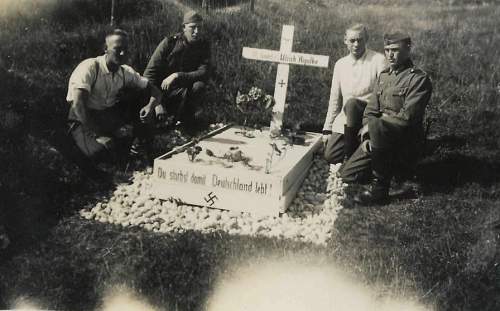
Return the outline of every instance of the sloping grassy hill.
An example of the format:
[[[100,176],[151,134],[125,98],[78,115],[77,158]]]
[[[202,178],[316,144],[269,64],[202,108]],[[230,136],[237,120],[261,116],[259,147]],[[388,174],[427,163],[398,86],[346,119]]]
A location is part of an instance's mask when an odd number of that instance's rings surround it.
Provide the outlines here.
[[[400,199],[383,208],[365,209],[345,209],[337,220],[335,238],[326,250],[269,239],[240,238],[223,235],[203,236],[190,232],[180,236],[159,236],[140,231],[128,232],[114,226],[85,222],[77,217],[65,218],[87,201],[91,201],[94,188],[86,184],[75,167],[52,150],[64,129],[66,83],[72,70],[82,59],[102,54],[103,33],[107,30],[109,1],[72,0],[71,1],[11,2],[17,13],[3,14],[0,23],[0,161],[4,164],[0,179],[0,189],[8,219],[14,242],[8,253],[1,253],[0,288],[7,299],[20,294],[45,299],[47,308],[87,310],[98,304],[101,289],[113,282],[124,282],[154,301],[173,303],[174,308],[185,310],[199,309],[214,284],[212,274],[224,273],[222,263],[269,252],[286,253],[289,249],[310,255],[312,261],[317,253],[343,262],[344,266],[360,275],[366,283],[376,284],[394,295],[416,293],[423,302],[435,303],[441,310],[495,310],[500,306],[499,233],[499,114],[500,51],[494,47],[500,38],[499,6],[441,6],[430,1],[417,4],[395,1],[361,1],[363,6],[351,1],[281,1],[257,0],[256,11],[211,12],[207,18],[206,29],[213,45],[214,74],[208,99],[208,117],[215,121],[243,121],[233,103],[238,90],[248,91],[254,84],[272,93],[277,66],[241,59],[242,46],[278,49],[282,24],[295,24],[294,51],[331,56],[330,69],[291,67],[286,124],[302,123],[306,129],[320,129],[326,112],[333,62],[346,53],[341,40],[346,26],[354,22],[365,22],[370,28],[372,48],[381,51],[382,33],[398,29],[409,32],[414,39],[414,62],[430,74],[435,90],[426,120],[431,123],[429,153],[422,162],[419,177],[425,194],[416,200]],[[122,0],[118,9],[119,25],[129,31],[132,37],[130,64],[141,72],[157,43],[166,35],[178,30],[182,12],[171,4],[149,0],[134,1]]]

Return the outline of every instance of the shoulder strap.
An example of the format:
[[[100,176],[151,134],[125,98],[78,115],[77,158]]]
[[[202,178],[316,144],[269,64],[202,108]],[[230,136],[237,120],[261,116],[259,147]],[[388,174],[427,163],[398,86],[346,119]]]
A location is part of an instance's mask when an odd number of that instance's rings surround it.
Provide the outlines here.
[[[98,77],[99,71],[99,64],[97,58],[95,58],[94,61],[95,73],[95,77],[91,85],[91,89],[93,89],[96,83]]]
[[[180,35],[181,34],[175,34],[175,35],[168,37],[168,39],[167,40],[169,49],[168,54],[166,58],[166,60],[169,60],[173,54],[177,41]]]
[[[124,68],[122,68],[124,67],[120,65],[120,66],[122,73],[122,78],[123,86],[122,86],[123,88],[126,87],[125,72]]]

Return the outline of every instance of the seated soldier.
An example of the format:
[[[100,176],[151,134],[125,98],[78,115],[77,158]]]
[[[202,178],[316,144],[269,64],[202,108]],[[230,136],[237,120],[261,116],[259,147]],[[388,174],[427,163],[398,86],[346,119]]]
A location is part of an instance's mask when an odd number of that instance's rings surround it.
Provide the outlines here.
[[[341,178],[348,182],[352,182],[371,169],[372,173],[372,183],[369,189],[354,198],[358,202],[365,205],[387,203],[390,184],[392,177],[407,178],[413,175],[424,137],[423,132],[423,120],[426,107],[430,99],[432,91],[432,84],[427,74],[413,65],[410,55],[411,47],[411,40],[408,35],[399,33],[384,35],[384,51],[390,67],[382,72],[374,88],[374,96],[365,109],[363,121],[362,137],[368,138],[355,152],[340,171]]]
[[[70,125],[70,132],[80,150],[89,158],[93,158],[107,150],[111,150],[124,140],[130,143],[133,137],[144,136],[144,123],[149,122],[154,115],[154,109],[161,99],[161,91],[129,66],[124,65],[127,53],[128,43],[128,37],[126,31],[115,29],[105,37],[105,54],[94,58],[86,59],[77,66],[70,77],[66,101],[71,104],[68,118]],[[126,88],[145,89],[149,91],[151,96],[148,104],[141,108],[125,105],[125,101],[120,95]]]
[[[209,42],[202,38],[202,17],[197,13],[192,11],[185,14],[183,21],[183,31],[161,41],[155,50],[144,72],[144,76],[155,85],[162,88],[163,94],[162,105],[157,106],[156,113],[159,120],[164,120],[168,116],[175,121],[180,121],[186,130],[190,130],[198,126],[199,117],[202,110],[202,102],[205,91],[206,81],[209,74],[210,54]]]
[[[329,103],[328,110],[323,129],[323,139],[327,141],[324,151],[324,157],[328,162],[333,164],[342,162],[347,160],[357,148],[360,142],[357,135],[362,125],[363,112],[372,93],[373,86],[381,71],[388,66],[383,55],[366,48],[366,44],[369,37],[365,25],[357,24],[348,28],[345,33],[344,42],[350,54],[336,61],[334,69]]]

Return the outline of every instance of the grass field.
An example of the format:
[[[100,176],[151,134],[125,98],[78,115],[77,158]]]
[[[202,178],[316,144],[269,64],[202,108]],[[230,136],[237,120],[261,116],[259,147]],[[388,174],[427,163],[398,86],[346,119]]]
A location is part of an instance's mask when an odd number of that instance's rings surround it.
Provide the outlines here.
[[[416,300],[439,310],[498,310],[500,306],[500,209],[500,131],[500,51],[497,47],[500,40],[499,5],[491,1],[448,1],[322,0],[257,0],[254,14],[244,10],[210,12],[206,20],[207,34],[212,42],[214,71],[207,103],[207,117],[214,121],[243,121],[233,102],[238,90],[247,91],[255,84],[272,94],[277,66],[241,59],[242,46],[278,49],[282,24],[295,24],[294,51],[331,56],[330,68],[322,69],[291,66],[285,124],[301,123],[304,129],[320,130],[326,113],[333,61],[347,53],[342,43],[343,32],[348,24],[362,21],[370,27],[370,48],[381,51],[383,32],[399,29],[409,32],[414,40],[414,62],[429,74],[433,82],[434,92],[426,120],[430,125],[428,151],[420,166],[418,178],[424,194],[416,199],[399,199],[385,207],[370,209],[344,209],[336,222],[334,238],[326,248],[275,239],[234,237],[224,233],[208,235],[191,232],[179,235],[160,235],[138,230],[127,231],[115,226],[84,221],[75,215],[76,211],[102,191],[87,183],[75,167],[50,148],[57,145],[64,125],[66,84],[72,70],[82,59],[100,54],[111,1],[75,0],[70,1],[48,0],[43,2],[31,1],[0,2],[0,161],[4,164],[0,178],[0,192],[4,203],[2,210],[14,243],[5,253],[0,253],[0,298],[9,303],[21,296],[45,308],[76,310],[90,310],[99,306],[106,291],[115,285],[127,286],[151,303],[169,310],[201,310],[215,289],[219,275],[230,274],[228,267],[254,257],[258,261],[270,254],[279,259],[297,255],[306,265],[332,262],[355,275],[361,283],[374,287],[380,295]],[[130,64],[141,73],[157,43],[166,35],[177,31],[182,14],[179,8],[167,2],[121,0],[118,12],[119,22],[132,36]]]

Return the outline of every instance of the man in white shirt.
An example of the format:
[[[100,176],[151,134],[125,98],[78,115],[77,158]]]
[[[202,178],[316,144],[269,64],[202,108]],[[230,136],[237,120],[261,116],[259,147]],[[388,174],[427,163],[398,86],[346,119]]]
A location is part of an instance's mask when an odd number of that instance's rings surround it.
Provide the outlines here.
[[[332,164],[344,162],[353,154],[360,142],[357,132],[361,129],[364,109],[372,96],[373,87],[380,73],[387,65],[384,55],[366,48],[366,44],[369,38],[366,27],[362,24],[355,24],[345,31],[344,42],[350,54],[336,61],[334,69],[327,115],[323,127],[323,141],[326,142],[324,150],[325,159]]]
[[[116,144],[116,142],[137,136],[137,130],[140,126],[141,121],[147,124],[154,116],[155,108],[160,102],[162,96],[161,91],[138,73],[131,67],[124,64],[126,57],[128,45],[128,36],[126,32],[116,28],[106,36],[106,46],[104,55],[84,60],[76,68],[70,77],[66,101],[71,105],[68,117],[70,125],[70,132],[80,150],[89,158],[94,157],[103,151],[112,149]],[[140,110],[139,115],[131,116],[130,108],[120,104],[122,98],[120,96],[125,88],[130,88],[149,91],[151,96],[148,104],[143,107],[137,107],[136,113]],[[133,119],[141,120],[136,123]]]

